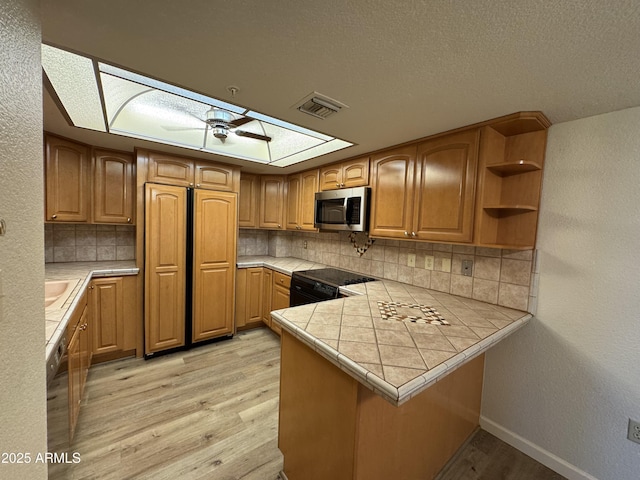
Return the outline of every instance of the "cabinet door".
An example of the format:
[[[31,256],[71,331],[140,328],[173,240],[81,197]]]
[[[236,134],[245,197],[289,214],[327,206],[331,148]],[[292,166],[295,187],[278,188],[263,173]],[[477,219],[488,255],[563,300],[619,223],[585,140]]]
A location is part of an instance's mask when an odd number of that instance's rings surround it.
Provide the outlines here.
[[[239,170],[228,165],[209,163],[203,163],[197,162],[195,166],[195,187],[200,188],[221,191],[238,192],[239,188],[239,184],[240,174]]]
[[[258,228],[258,210],[260,190],[260,179],[258,175],[242,174],[240,179],[238,217],[238,223],[240,228]]]
[[[134,189],[133,156],[125,153],[96,150],[94,154],[93,213],[93,219],[95,223],[128,224],[133,224],[134,198]]]
[[[342,168],[341,164],[335,164],[320,168],[320,191],[332,190],[341,188],[340,185],[342,181]]]
[[[387,237],[410,238],[412,231],[415,157],[416,151],[416,146],[409,146],[380,153],[372,157],[372,196],[370,226],[370,235]]]
[[[186,257],[186,189],[180,187],[146,184],[145,190],[145,353],[151,353],[185,345],[185,291]]]
[[[194,201],[194,225],[193,306],[192,342],[196,342],[230,334],[234,331],[236,253],[237,214],[237,194],[196,189]]]
[[[90,194],[90,171],[89,148],[85,146],[47,135],[45,146],[46,215],[45,221],[78,222],[89,222]]]
[[[259,224],[260,228],[275,229],[283,229],[284,221],[284,196],[285,178],[282,176],[268,175],[261,177],[261,183],[259,217]]]
[[[108,277],[93,280],[92,284],[93,344],[93,354],[99,354],[110,353],[123,350],[124,337],[123,310],[123,281],[122,277]]]
[[[74,434],[80,407],[81,388],[80,386],[81,382],[80,343],[80,328],[76,328],[67,347],[68,371],[68,404],[69,426],[69,436],[70,442],[73,438]]]
[[[281,310],[279,309],[289,308],[290,302],[290,295],[289,288],[284,286],[280,284],[276,281],[276,277],[274,275],[274,283],[272,295],[272,310]],[[274,332],[281,334],[281,327],[277,323],[272,321],[271,323],[271,327]]]
[[[301,230],[315,231],[314,225],[315,207],[315,193],[318,192],[319,174],[318,169],[310,171],[304,172],[300,174],[299,214],[298,224]]]
[[[287,178],[286,199],[286,229],[293,230],[299,230],[300,228],[299,222],[300,212],[301,178],[299,174],[291,175]]]
[[[365,157],[347,161],[342,163],[342,172],[341,187],[348,188],[363,186],[367,186],[369,183],[369,167],[370,161],[369,157]]]
[[[262,296],[263,268],[261,267],[247,269],[247,285],[246,289],[247,293],[246,304],[246,310],[247,324],[251,324],[260,323],[262,319]]]
[[[475,202],[475,191],[479,138],[479,130],[475,129],[437,138],[418,145],[418,156],[416,172],[416,184],[414,214],[414,227],[419,239],[436,241],[471,242],[473,231],[473,214]]]
[[[194,162],[191,160],[155,152],[149,152],[148,173],[147,179],[149,182],[186,187],[194,187]]]
[[[86,380],[91,362],[92,351],[91,328],[90,307],[85,305],[80,321],[79,329],[80,359],[80,399],[81,401],[86,381]]]
[[[262,320],[267,326],[271,326],[271,317],[270,313],[273,309],[272,308],[272,300],[273,278],[273,271],[267,268],[263,268],[263,309]]]

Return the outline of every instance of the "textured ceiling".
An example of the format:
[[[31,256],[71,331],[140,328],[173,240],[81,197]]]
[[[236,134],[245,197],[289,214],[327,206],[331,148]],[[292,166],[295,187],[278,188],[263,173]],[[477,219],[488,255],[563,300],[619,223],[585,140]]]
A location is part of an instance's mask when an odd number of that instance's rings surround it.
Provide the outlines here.
[[[414,1],[394,0],[313,1],[307,0],[194,0],[186,2],[171,0],[42,0],[43,41],[89,55],[223,100],[232,100],[227,85],[240,87],[234,103],[356,143],[355,147],[285,169],[263,167],[240,161],[234,162],[252,172],[289,173],[517,111],[540,110],[556,123],[640,105],[640,2],[636,0],[449,0]],[[68,127],[46,93],[44,101],[45,129],[92,144],[129,150],[136,145],[209,158],[213,156]],[[320,121],[290,107],[315,90],[350,106],[329,119]]]

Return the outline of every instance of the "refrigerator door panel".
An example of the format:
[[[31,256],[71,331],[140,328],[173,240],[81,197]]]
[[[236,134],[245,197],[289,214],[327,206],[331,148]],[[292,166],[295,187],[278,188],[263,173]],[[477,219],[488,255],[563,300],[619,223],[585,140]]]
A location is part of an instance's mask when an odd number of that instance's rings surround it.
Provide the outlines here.
[[[192,341],[197,342],[234,333],[235,278],[236,258],[237,208],[237,194],[196,189],[194,202],[193,293],[193,320]]]
[[[145,343],[145,353],[151,353],[185,345],[185,313],[186,237],[187,192],[185,188],[152,184],[146,184],[145,189]]]

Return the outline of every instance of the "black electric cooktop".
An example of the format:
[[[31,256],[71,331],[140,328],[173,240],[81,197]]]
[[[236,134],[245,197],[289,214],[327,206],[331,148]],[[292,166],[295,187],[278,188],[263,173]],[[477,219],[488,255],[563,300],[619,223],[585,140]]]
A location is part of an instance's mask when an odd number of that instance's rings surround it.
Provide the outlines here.
[[[377,279],[361,274],[342,270],[334,268],[324,268],[322,269],[316,269],[294,272],[296,275],[313,280],[337,287],[347,285],[367,282],[376,280]]]

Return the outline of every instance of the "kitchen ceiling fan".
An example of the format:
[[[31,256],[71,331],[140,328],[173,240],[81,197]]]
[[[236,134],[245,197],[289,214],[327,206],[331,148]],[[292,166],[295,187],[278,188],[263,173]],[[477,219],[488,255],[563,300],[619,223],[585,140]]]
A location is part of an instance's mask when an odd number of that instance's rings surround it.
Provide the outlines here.
[[[231,113],[225,110],[215,107],[211,107],[206,113],[204,119],[190,113],[190,115],[206,124],[214,136],[224,142],[230,133],[243,137],[269,142],[273,139],[268,136],[238,129],[238,127],[249,123],[256,120],[249,117],[242,117],[235,119]],[[187,129],[183,128],[163,127],[169,130],[191,130],[191,128]]]
[[[223,140],[227,138],[229,131],[239,136],[246,137],[271,142],[271,137],[237,129],[242,126],[255,120],[247,116],[234,119],[231,113],[215,107],[213,107],[207,111],[205,120],[203,120],[211,129],[214,137]]]

